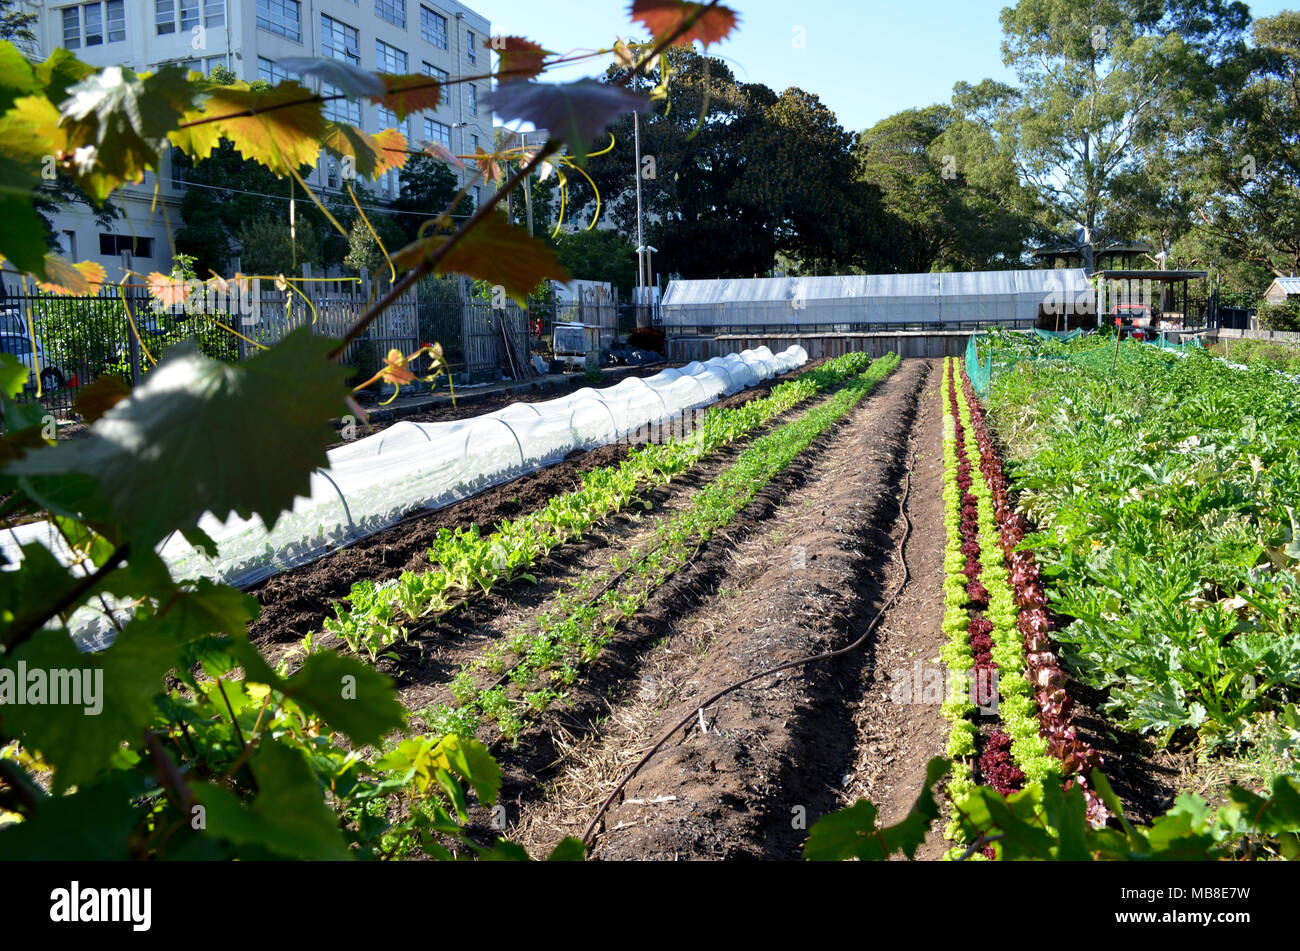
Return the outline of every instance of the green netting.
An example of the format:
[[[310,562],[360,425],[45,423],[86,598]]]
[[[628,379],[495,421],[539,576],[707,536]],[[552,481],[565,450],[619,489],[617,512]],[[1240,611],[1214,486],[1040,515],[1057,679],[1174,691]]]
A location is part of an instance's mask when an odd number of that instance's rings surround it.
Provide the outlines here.
[[[969,340],[965,359],[966,371],[979,398],[987,401],[992,383],[999,377],[1012,370],[1021,362],[1031,360],[1067,360],[1102,370],[1107,369],[1117,360],[1125,363],[1139,359],[1144,346],[1173,351],[1203,348],[1200,339],[1194,338],[1185,343],[1174,343],[1161,334],[1157,339],[1141,342],[1126,339],[1117,352],[1111,347],[1075,347],[1070,345],[1083,336],[1083,331],[1077,330],[1066,333],[1035,330],[1030,334],[1001,331],[973,334]]]
[[[1065,332],[1051,331],[1035,328],[1033,332],[1041,339],[1046,340],[1054,340],[1066,342],[1076,339],[1083,336],[1083,330],[1077,328],[1071,331]]]

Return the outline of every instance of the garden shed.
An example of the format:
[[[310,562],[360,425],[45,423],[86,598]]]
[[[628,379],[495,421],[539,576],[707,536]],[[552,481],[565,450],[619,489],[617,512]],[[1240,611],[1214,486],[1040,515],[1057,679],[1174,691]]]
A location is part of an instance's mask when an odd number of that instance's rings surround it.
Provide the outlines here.
[[[760,330],[767,332],[842,333],[934,329],[967,330],[990,326],[1033,327],[1041,313],[1091,312],[1093,291],[1084,269],[1057,268],[995,271],[741,279],[675,280],[670,283],[662,301],[662,325],[669,336],[738,333]]]
[[[1266,291],[1264,297],[1269,303],[1278,304],[1300,301],[1300,277],[1289,276],[1291,277],[1278,277],[1272,282]]]

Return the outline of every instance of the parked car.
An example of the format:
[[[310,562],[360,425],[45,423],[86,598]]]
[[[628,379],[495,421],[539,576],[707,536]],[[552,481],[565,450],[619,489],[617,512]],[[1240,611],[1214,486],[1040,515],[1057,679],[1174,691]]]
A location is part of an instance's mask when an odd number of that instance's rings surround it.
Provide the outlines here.
[[[31,339],[26,334],[10,332],[5,324],[5,329],[0,330],[0,351],[16,356],[28,367],[30,374],[29,388],[35,389],[36,381],[36,367],[40,366],[40,380],[43,391],[54,392],[62,388],[66,382],[65,374],[57,367],[48,363],[45,351],[39,339],[36,340],[34,353]]]

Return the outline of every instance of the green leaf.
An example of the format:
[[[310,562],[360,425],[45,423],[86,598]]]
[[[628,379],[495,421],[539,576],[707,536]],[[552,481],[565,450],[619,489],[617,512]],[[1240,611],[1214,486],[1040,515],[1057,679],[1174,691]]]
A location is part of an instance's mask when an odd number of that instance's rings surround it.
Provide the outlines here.
[[[156,636],[152,618],[129,622],[108,650],[95,654],[81,653],[64,631],[41,631],[8,655],[0,669],[14,671],[15,680],[24,663],[29,682],[33,671],[44,671],[51,687],[55,678],[48,672],[61,671],[76,675],[78,703],[51,703],[53,691],[48,689],[43,704],[4,705],[4,732],[17,736],[25,747],[39,751],[54,770],[53,788],[57,795],[73,785],[83,785],[105,769],[123,742],[136,743],[154,715],[153,697],[163,688],[163,677],[176,663],[179,647],[168,639]],[[89,693],[82,693],[80,688],[88,683]]]
[[[33,72],[32,66],[13,43],[0,43],[0,113],[8,110],[18,98],[40,92],[41,86]]]
[[[582,841],[575,837],[566,837],[556,846],[548,857],[547,861],[584,861],[586,856],[586,847]]]
[[[444,756],[449,768],[457,774],[473,788],[480,803],[489,808],[495,804],[501,783],[502,771],[485,746],[476,740],[462,738],[453,733],[441,739],[436,752]]]
[[[324,801],[321,788],[307,762],[297,750],[274,742],[263,742],[248,762],[257,783],[259,793],[248,808],[226,789],[208,784],[194,784],[195,797],[206,809],[206,832],[236,844],[263,848],[288,858],[343,861],[352,857],[334,814]]]
[[[397,698],[395,685],[391,679],[359,659],[326,651],[312,655],[295,675],[272,685],[297,702],[319,714],[331,728],[344,732],[357,746],[378,745],[386,733],[404,726],[406,719],[405,709]]]
[[[89,75],[68,89],[69,97],[60,107],[75,180],[99,204],[123,183],[142,181],[145,171],[160,167],[159,145],[191,106],[195,91],[187,82],[187,70],[174,64],[161,67],[157,73],[142,76],[121,67],[111,66]]]
[[[19,395],[26,384],[31,371],[17,357],[7,353],[0,353],[0,392],[11,399]],[[6,424],[9,419],[6,413]]]
[[[349,370],[325,359],[334,343],[301,327],[268,352],[235,365],[218,362],[189,349],[174,352],[126,399],[118,403],[93,425],[88,438],[65,441],[9,465],[7,472],[22,475],[53,475],[77,471],[97,478],[100,494],[136,544],[150,547],[173,530],[193,528],[206,510],[223,519],[233,510],[245,518],[257,513],[270,527],[298,495],[308,493],[312,471],[326,462],[325,447],[335,436],[327,420],[344,412],[346,391],[341,384]]]
[[[146,792],[141,776],[118,772],[109,776],[101,783],[68,796],[55,796],[41,800],[35,815],[27,821],[0,827],[0,861],[123,861],[131,858],[130,838],[143,817],[131,801]]]
[[[839,861],[855,858],[865,861],[881,861],[898,851],[913,859],[933,823],[941,815],[932,789],[950,769],[951,763],[944,758],[933,758],[927,766],[925,783],[913,807],[901,822],[883,829],[876,827],[877,809],[869,802],[862,799],[847,809],[825,816],[812,826],[802,857],[812,861]]]

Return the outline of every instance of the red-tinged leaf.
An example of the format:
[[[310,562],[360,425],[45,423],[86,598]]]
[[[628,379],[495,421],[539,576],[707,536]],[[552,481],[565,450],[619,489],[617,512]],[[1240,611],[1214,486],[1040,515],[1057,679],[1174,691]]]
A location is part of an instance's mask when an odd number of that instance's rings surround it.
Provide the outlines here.
[[[566,283],[571,279],[551,248],[522,228],[509,224],[504,216],[493,212],[467,233],[439,262],[436,273],[456,272],[503,287],[510,296],[522,304],[541,281],[550,278]],[[448,239],[448,235],[436,235],[412,243],[392,256],[394,265],[404,271],[437,251]]]
[[[428,76],[414,75],[380,74],[379,78],[383,81],[386,90],[382,96],[370,96],[371,101],[388,109],[396,114],[399,121],[416,112],[435,109],[441,101],[441,84]]]
[[[447,162],[463,169],[464,165],[461,159],[447,148],[438,142],[422,142],[423,151],[429,155]]]
[[[86,261],[74,264],[57,255],[47,254],[45,260],[46,281],[39,282],[38,286],[48,292],[69,296],[89,296],[95,294],[106,279],[106,272],[103,266],[95,262]]]
[[[372,179],[378,174],[377,170],[381,160],[381,146],[376,138],[351,125],[328,121],[325,125],[325,130],[320,142],[325,149],[343,159],[350,160],[357,175],[363,178]]]
[[[527,80],[535,77],[545,70],[544,60],[546,56],[555,54],[532,41],[518,36],[499,36],[493,38],[489,44],[485,39],[484,44],[497,53],[500,58],[498,73],[500,80]]]
[[[112,407],[130,395],[132,387],[118,375],[106,374],[81,389],[75,402],[75,408],[85,423],[91,423],[103,416]]]
[[[159,306],[168,310],[178,304],[183,304],[188,296],[188,289],[184,280],[178,280],[156,271],[150,273],[147,279],[150,293]]]
[[[255,92],[242,84],[213,88],[204,109],[208,117],[220,117],[215,124],[244,157],[257,161],[279,176],[285,176],[303,166],[315,164],[326,127],[319,98],[295,81],[284,81],[270,90]]]
[[[395,129],[387,129],[379,132],[373,138],[379,148],[376,159],[376,175],[389,171],[403,168],[409,156],[408,149],[408,144],[405,136]]]
[[[398,385],[406,384],[414,381],[417,377],[407,366],[406,358],[399,349],[394,348],[389,351],[382,372],[383,381],[391,384]]]
[[[474,154],[472,160],[482,173],[485,183],[499,181],[502,177],[501,167],[494,154],[480,149]]]
[[[643,97],[622,87],[586,79],[564,84],[545,84],[532,82],[514,81],[501,83],[489,98],[496,117],[505,122],[520,120],[531,122],[535,127],[549,130],[552,137],[569,144],[572,158],[581,163],[586,158],[586,146],[615,119],[629,112],[649,112],[652,104]]]
[[[644,23],[656,38],[661,38],[671,33],[689,21],[691,24],[681,36],[674,40],[674,45],[689,45],[697,39],[706,47],[723,39],[735,29],[738,23],[738,14],[725,6],[710,7],[706,4],[687,0],[634,0],[630,12],[631,19]]]

